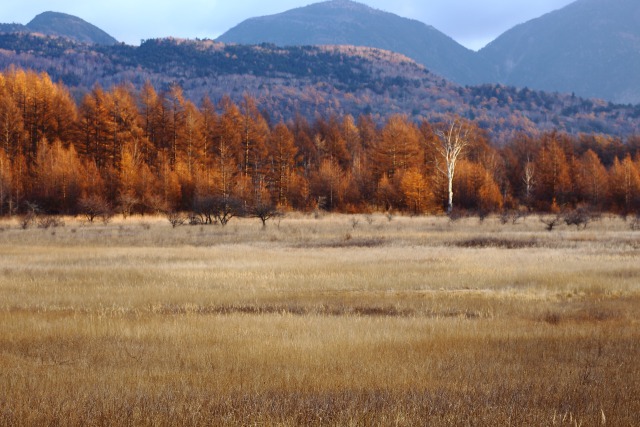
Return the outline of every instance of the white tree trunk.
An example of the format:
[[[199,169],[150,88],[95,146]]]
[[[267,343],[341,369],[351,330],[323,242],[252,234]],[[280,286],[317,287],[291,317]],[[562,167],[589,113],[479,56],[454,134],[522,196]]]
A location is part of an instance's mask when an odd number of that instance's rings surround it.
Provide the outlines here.
[[[455,174],[455,170],[456,164],[460,156],[464,154],[465,148],[470,144],[469,137],[470,130],[469,126],[457,119],[448,123],[445,129],[437,132],[439,143],[436,147],[437,151],[442,157],[444,161],[444,166],[446,170],[442,171],[447,176],[448,194],[447,213],[450,214],[453,210],[453,182]]]

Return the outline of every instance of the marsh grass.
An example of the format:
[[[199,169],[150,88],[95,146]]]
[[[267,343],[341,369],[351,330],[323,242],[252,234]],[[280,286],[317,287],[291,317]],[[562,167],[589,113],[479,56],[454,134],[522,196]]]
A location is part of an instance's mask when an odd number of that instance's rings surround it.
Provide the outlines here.
[[[498,219],[450,221],[440,218],[317,216],[292,215],[263,230],[259,221],[235,220],[226,227],[173,227],[164,218],[116,219],[109,224],[84,225],[69,217],[56,233],[34,228],[23,230],[16,221],[0,225],[0,425],[604,425],[636,425],[640,411],[640,262],[640,235],[619,219],[607,218],[583,230],[561,226],[550,234],[533,218],[504,226]]]

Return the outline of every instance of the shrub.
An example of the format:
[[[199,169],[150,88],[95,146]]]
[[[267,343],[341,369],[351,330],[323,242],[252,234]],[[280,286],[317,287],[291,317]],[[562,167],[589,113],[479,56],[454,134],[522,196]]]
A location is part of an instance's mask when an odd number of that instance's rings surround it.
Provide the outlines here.
[[[51,228],[64,227],[65,223],[61,218],[54,216],[45,216],[37,219],[38,228],[47,229]]]
[[[555,227],[561,223],[561,219],[562,219],[560,215],[555,215],[557,216],[549,217],[541,217],[540,220],[543,224],[545,224],[547,231],[552,232]]]
[[[178,212],[172,211],[170,211],[165,214],[167,219],[170,223],[172,226],[172,228],[176,228],[178,226],[184,225],[188,218],[182,214]]]
[[[564,222],[569,226],[574,225],[578,228],[585,229],[591,221],[597,219],[597,215],[585,208],[578,208],[564,213],[563,218]]]
[[[78,211],[86,218],[88,222],[93,223],[96,218],[100,218],[105,224],[109,222],[113,216],[113,211],[110,204],[100,195],[93,195],[89,196],[85,196],[79,199],[78,204]]]
[[[33,211],[29,211],[24,215],[20,218],[20,227],[24,230],[28,229],[30,227],[35,223],[37,218],[37,214]]]

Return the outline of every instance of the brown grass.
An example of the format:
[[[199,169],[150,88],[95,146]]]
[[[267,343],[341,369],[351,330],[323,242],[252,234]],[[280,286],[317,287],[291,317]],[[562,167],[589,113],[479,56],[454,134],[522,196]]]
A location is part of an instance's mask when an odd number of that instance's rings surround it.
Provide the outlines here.
[[[581,231],[562,227],[549,234],[533,217],[517,225],[502,226],[497,219],[448,221],[443,218],[372,217],[355,222],[348,216],[290,216],[262,231],[259,221],[234,220],[226,227],[172,227],[166,220],[154,218],[117,220],[108,225],[84,225],[68,218],[63,228],[22,230],[16,221],[0,225],[0,426],[60,425],[578,425],[637,425],[640,408],[640,235],[617,219],[606,219]]]

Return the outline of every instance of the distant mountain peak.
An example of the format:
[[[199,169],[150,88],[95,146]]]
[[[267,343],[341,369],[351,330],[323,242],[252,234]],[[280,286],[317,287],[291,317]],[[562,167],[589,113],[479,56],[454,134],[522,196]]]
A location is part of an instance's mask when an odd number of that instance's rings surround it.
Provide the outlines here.
[[[47,11],[38,15],[30,22],[26,26],[30,31],[50,35],[64,37],[83,43],[103,45],[112,45],[117,43],[117,40],[99,28],[75,16],[58,12]]]
[[[349,0],[330,0],[289,10],[280,14],[251,18],[234,27],[218,38],[220,42],[253,45],[270,43],[280,46],[326,45],[348,45],[378,48],[403,54],[423,65],[435,73],[459,83],[468,84],[486,81],[491,68],[484,60],[433,27],[424,23],[372,8],[362,3]]]
[[[640,2],[636,0],[578,0],[560,9],[519,25],[504,33],[479,52],[487,61],[494,64],[501,83],[518,86],[569,93],[573,92],[581,96],[601,98],[620,103],[640,103],[640,75],[637,71],[640,67]]]
[[[50,11],[46,11],[39,14],[28,24],[37,24],[38,22],[47,21],[51,19],[74,20],[79,20],[85,22],[76,16],[60,12]]]
[[[315,4],[323,5],[326,7],[346,10],[357,11],[364,11],[372,13],[385,13],[377,9],[371,7],[363,3],[358,2],[351,0],[329,0],[324,2]]]
[[[374,10],[365,4],[351,0],[328,0],[322,3],[330,6],[348,8],[355,9],[359,9]],[[317,4],[322,4],[321,2]]]

